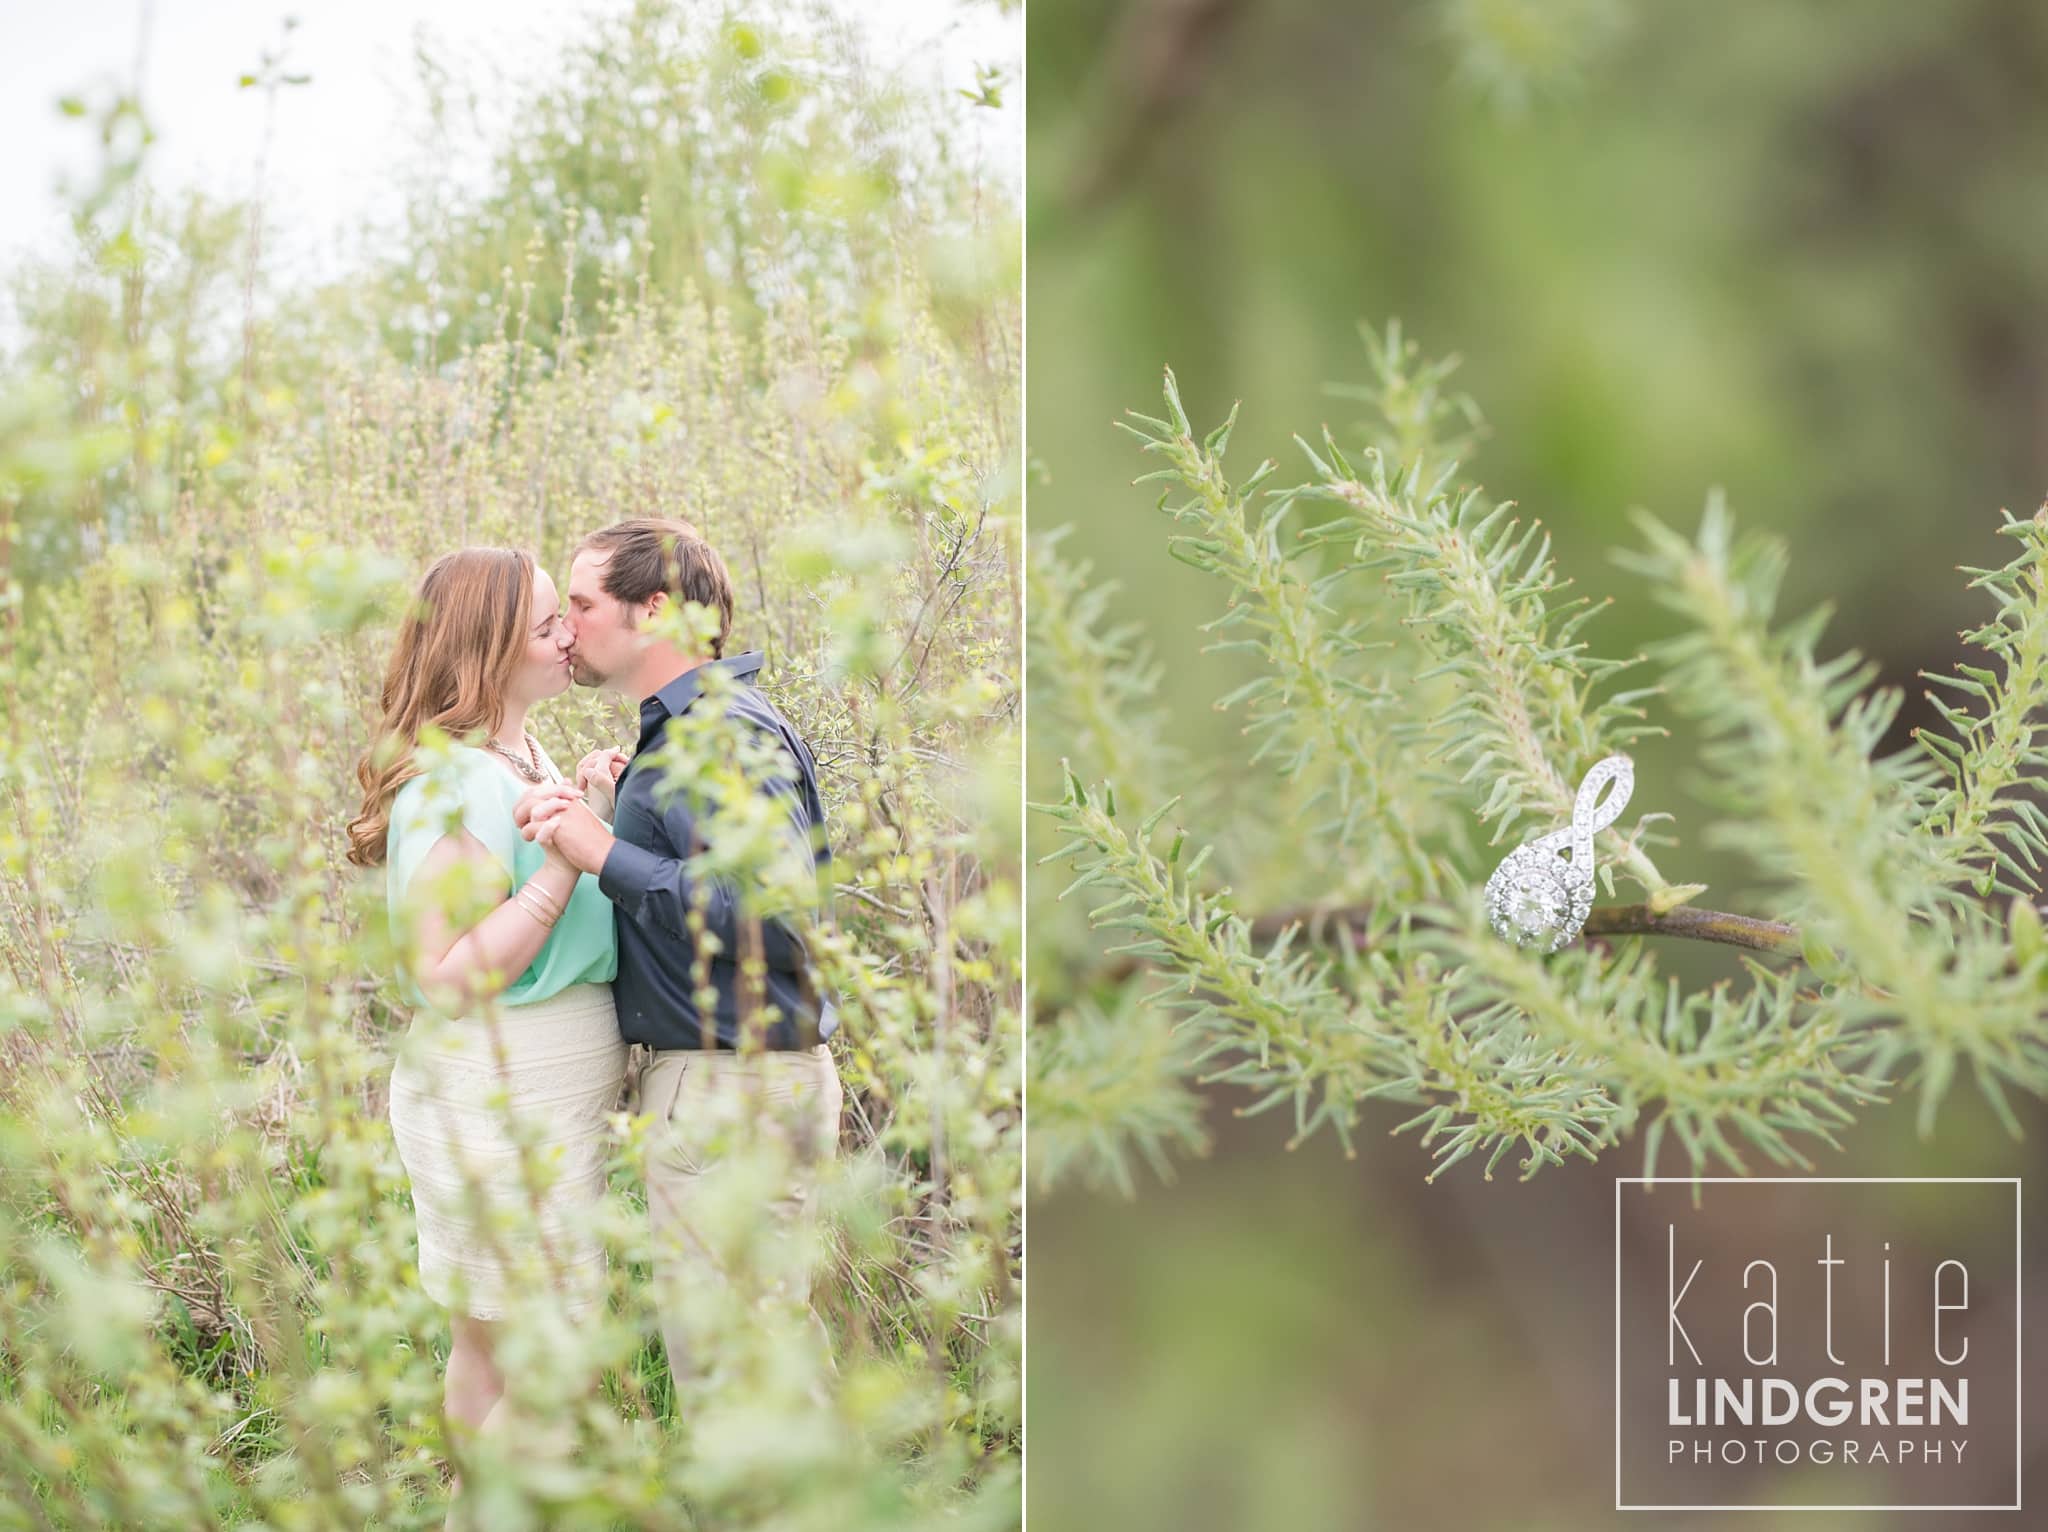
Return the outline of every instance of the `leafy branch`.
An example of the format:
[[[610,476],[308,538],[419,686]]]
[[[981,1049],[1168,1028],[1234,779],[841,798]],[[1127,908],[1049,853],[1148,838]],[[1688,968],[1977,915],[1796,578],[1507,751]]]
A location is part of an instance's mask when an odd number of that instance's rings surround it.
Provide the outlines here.
[[[1557,580],[1540,520],[1523,527],[1509,502],[1489,504],[1477,489],[1453,490],[1454,463],[1424,481],[1424,459],[1391,473],[1379,448],[1365,450],[1362,471],[1351,464],[1326,429],[1320,454],[1297,437],[1318,478],[1281,499],[1283,511],[1297,499],[1334,502],[1342,514],[1299,534],[1304,546],[1334,548],[1349,575],[1380,571],[1385,585],[1407,603],[1405,623],[1437,662],[1417,679],[1451,681],[1457,701],[1425,723],[1410,721],[1401,732],[1465,766],[1460,786],[1488,777],[1493,785],[1478,817],[1495,822],[1495,845],[1527,814],[1553,822],[1569,819],[1578,781],[1562,768],[1583,768],[1650,733],[1639,701],[1656,693],[1656,686],[1594,698],[1594,689],[1645,658],[1592,658],[1577,633],[1605,606],[1582,597],[1560,604],[1549,598],[1567,583]],[[1611,828],[1600,833],[1610,857],[1656,897],[1668,886],[1637,838]]]
[[[1269,491],[1270,461],[1233,486],[1221,464],[1236,417],[1198,437],[1168,372],[1165,418],[1132,417],[1175,525],[1169,551],[1226,584],[1228,643],[1261,659],[1264,673],[1223,700],[1250,705],[1259,761],[1278,751],[1282,783],[1268,855],[1298,857],[1304,836],[1333,835],[1367,890],[1264,912],[1241,910],[1208,851],[1182,861],[1189,834],[1169,799],[1132,832],[1117,821],[1111,723],[1066,738],[1101,784],[1063,764],[1059,800],[1033,805],[1063,836],[1046,861],[1071,863],[1098,927],[1128,934],[1094,977],[1096,1016],[1113,1014],[1126,985],[1170,1006],[1194,1040],[1189,1072],[1256,1092],[1246,1113],[1292,1103],[1296,1142],[1330,1124],[1348,1149],[1364,1102],[1379,1095],[1414,1102],[1437,1169],[1484,1151],[1488,1173],[1517,1144],[1526,1175],[1569,1154],[1595,1155],[1641,1127],[1647,1163],[1674,1138],[1695,1174],[1711,1163],[1811,1166],[1802,1140],[1832,1145],[1858,1109],[1917,1086],[1922,1132],[1963,1066],[2012,1132],[2011,1088],[2048,1095],[2048,934],[2031,900],[1984,901],[2034,890],[2048,826],[2028,794],[2043,781],[2032,721],[2048,686],[2048,513],[2001,529],[2024,546],[2004,569],[1968,571],[1997,610],[1970,638],[1993,662],[1930,679],[1982,709],[1939,703],[1953,735],[1922,731],[1913,750],[1876,755],[1901,702],[1859,655],[1817,656],[1827,609],[1781,625],[1774,616],[1788,555],[1775,538],[1737,535],[1717,496],[1691,538],[1641,515],[1642,546],[1615,555],[1685,627],[1642,655],[1594,654],[1586,627],[1611,600],[1567,599],[1542,528],[1457,481],[1453,451],[1477,440],[1478,414],[1392,329],[1367,336],[1377,382],[1351,394],[1380,410],[1366,447],[1347,451],[1324,429],[1303,484]],[[1684,719],[1715,817],[1706,839],[1739,852],[1774,893],[1771,917],[1698,907],[1702,884],[1672,882],[1651,858],[1653,814],[1600,833],[1600,872],[1611,899],[1616,867],[1648,897],[1594,908],[1582,944],[1547,957],[1506,944],[1484,928],[1476,888],[1490,865],[1460,833],[1468,817],[1494,824],[1494,844],[1526,820],[1550,829],[1570,817],[1577,779],[1592,762],[1655,733],[1644,704],[1665,694]],[[1646,936],[1674,936],[1743,948],[1747,983],[1690,990],[1659,972]],[[1616,690],[1617,678],[1652,663],[1656,683]],[[1334,754],[1342,766],[1327,783],[1307,767]],[[1307,506],[1335,507],[1325,520],[1292,525]],[[1307,817],[1334,793],[1335,818]]]
[[[1188,531],[1169,535],[1168,548],[1174,558],[1227,581],[1234,595],[1225,612],[1202,630],[1229,635],[1212,641],[1203,652],[1249,650],[1267,662],[1267,671],[1218,700],[1218,707],[1245,705],[1251,718],[1246,732],[1260,736],[1253,764],[1278,751],[1277,768],[1283,778],[1300,776],[1323,751],[1336,765],[1334,785],[1313,790],[1303,809],[1314,813],[1333,797],[1338,814],[1317,830],[1350,843],[1364,827],[1396,867],[1397,886],[1409,896],[1436,892],[1438,876],[1418,841],[1421,806],[1404,802],[1392,784],[1398,779],[1379,745],[1379,718],[1395,701],[1395,689],[1363,678],[1359,661],[1379,645],[1365,619],[1341,615],[1326,598],[1327,583],[1306,578],[1279,546],[1278,529],[1287,512],[1284,503],[1254,515],[1249,502],[1278,466],[1263,461],[1242,484],[1232,485],[1222,467],[1236,413],[1197,441],[1170,369],[1163,388],[1168,420],[1132,413],[1132,422],[1117,423],[1166,465],[1139,477],[1138,483],[1161,482],[1186,492],[1177,502],[1171,487],[1160,497],[1159,508]]]
[[[2022,895],[2040,890],[2036,872],[2048,850],[2048,817],[2031,797],[2015,795],[2048,787],[2033,747],[2036,715],[2048,698],[2048,504],[2024,521],[2004,512],[2000,533],[2021,541],[2022,551],[1997,571],[1970,569],[1972,588],[1986,590],[1998,605],[1991,620],[1962,636],[2001,663],[2002,670],[1960,664],[1954,674],[1921,673],[1924,679],[1984,704],[1977,715],[1930,693],[1930,702],[1956,732],[1954,738],[1923,730],[1915,734],[1948,781],[1922,815],[1919,828],[1936,833],[1946,876],[1969,883],[1979,896],[1999,891]]]

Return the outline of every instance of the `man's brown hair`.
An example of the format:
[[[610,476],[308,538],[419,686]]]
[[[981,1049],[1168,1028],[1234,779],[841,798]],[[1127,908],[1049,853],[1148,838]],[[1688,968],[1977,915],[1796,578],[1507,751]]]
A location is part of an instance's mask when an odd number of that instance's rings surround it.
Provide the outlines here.
[[[576,547],[575,554],[587,552],[607,558],[599,585],[609,596],[633,606],[645,602],[658,591],[667,591],[673,599],[695,602],[719,614],[719,628],[712,643],[711,658],[721,658],[733,624],[734,598],[730,576],[721,558],[690,523],[680,519],[651,517],[626,520],[589,535]]]

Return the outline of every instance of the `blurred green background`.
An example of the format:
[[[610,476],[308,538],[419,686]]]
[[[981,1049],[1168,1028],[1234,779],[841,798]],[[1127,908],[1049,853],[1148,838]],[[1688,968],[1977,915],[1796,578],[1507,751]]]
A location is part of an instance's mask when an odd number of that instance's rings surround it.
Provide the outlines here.
[[[1824,601],[1838,609],[1823,649],[1862,648],[1911,694],[1889,746],[1929,718],[1914,674],[1965,657],[1956,633],[1985,615],[1956,566],[2004,563],[1998,509],[2028,514],[2048,489],[2048,8],[2031,3],[1623,5],[1600,0],[1318,3],[1303,0],[1033,0],[1028,27],[1028,421],[1033,535],[1071,523],[1063,549],[1123,583],[1115,612],[1142,625],[1158,654],[1176,742],[1208,773],[1241,755],[1236,719],[1210,705],[1249,671],[1201,648],[1195,625],[1220,610],[1221,588],[1170,559],[1134,445],[1110,424],[1127,407],[1156,412],[1161,365],[1173,365],[1198,426],[1245,402],[1230,454],[1240,476],[1264,455],[1301,465],[1289,437],[1357,414],[1324,385],[1368,377],[1356,324],[1398,317],[1428,353],[1454,352],[1491,429],[1471,471],[1553,531],[1561,571],[1615,606],[1588,631],[1597,652],[1629,653],[1668,624],[1607,560],[1637,505],[1689,532],[1710,487],[1724,486],[1740,524],[1773,528],[1792,548],[1784,616]],[[1640,1172],[1636,1147],[1524,1186],[1456,1171],[1431,1188],[1412,1140],[1379,1137],[1405,1112],[1369,1111],[1360,1161],[1323,1136],[1284,1157],[1282,1124],[1231,1122],[1229,1092],[1208,1100],[1214,1151],[1129,1204],[1067,1188],[1033,1197],[1030,1232],[1031,1526],[1574,1528],[1611,1519],[1608,1178]],[[2009,1143],[1966,1088],[1921,1143],[1906,1110],[1873,1113],[1821,1175],[2015,1175],[2035,1166],[2048,1115],[2032,1104],[2027,1144]],[[1674,812],[1681,844],[1659,862],[1712,886],[1714,907],[1769,912],[1740,869],[1698,843],[1684,722],[1654,711],[1675,736],[1640,748],[1634,812]],[[1072,995],[1078,938],[1049,873],[1033,887],[1033,982],[1041,997]],[[1230,871],[1247,901],[1315,898],[1283,863]],[[1053,797],[1061,742],[1033,723],[1030,796]],[[1810,1514],[1781,1519],[1810,1532],[1941,1519]],[[1737,971],[1717,953],[1669,952],[1670,972]]]

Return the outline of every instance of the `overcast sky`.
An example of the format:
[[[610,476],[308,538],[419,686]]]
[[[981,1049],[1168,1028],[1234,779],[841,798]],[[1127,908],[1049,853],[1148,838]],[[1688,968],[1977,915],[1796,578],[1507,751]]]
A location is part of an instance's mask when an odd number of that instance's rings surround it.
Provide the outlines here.
[[[424,37],[434,57],[481,84],[493,78],[530,79],[590,15],[611,11],[629,0],[60,0],[0,0],[0,273],[29,255],[61,250],[66,225],[57,181],[95,163],[87,125],[57,115],[59,97],[132,81],[140,58],[143,100],[159,140],[152,152],[152,180],[167,187],[199,183],[231,198],[251,191],[263,121],[262,94],[236,85],[279,40],[284,16],[298,17],[288,57],[312,84],[281,92],[267,172],[268,263],[274,272],[330,274],[347,249],[346,234],[394,206],[381,174],[403,156],[407,105],[420,100],[413,67],[414,46]],[[1021,165],[1021,9],[1005,15],[992,0],[836,0],[870,29],[876,62],[941,89],[972,87],[977,62],[1002,65],[1010,81],[1002,111],[967,113],[991,162]]]

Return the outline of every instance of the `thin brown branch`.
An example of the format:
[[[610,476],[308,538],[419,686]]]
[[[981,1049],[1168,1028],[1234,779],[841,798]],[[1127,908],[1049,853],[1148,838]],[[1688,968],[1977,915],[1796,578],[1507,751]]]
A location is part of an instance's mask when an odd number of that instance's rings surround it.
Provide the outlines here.
[[[1802,950],[1801,930],[1788,923],[1685,905],[1661,914],[1642,903],[1629,905],[1596,906],[1589,912],[1584,927],[1585,936],[1660,935],[1706,941],[1788,956],[1798,956]],[[1261,943],[1273,941],[1288,927],[1299,923],[1312,937],[1336,928],[1353,937],[1368,928],[1371,911],[1368,905],[1326,907],[1308,906],[1280,910],[1255,918],[1251,923],[1252,936]]]
[[[1786,956],[1799,956],[1804,948],[1801,929],[1789,923],[1683,905],[1659,915],[1647,903],[1621,906],[1596,907],[1590,910],[1583,930],[1587,936],[1622,935],[1669,935],[1719,943]]]
[[[1646,904],[1593,907],[1583,929],[1583,936],[1597,938],[1627,935],[1661,935],[1711,942],[1795,958],[1803,953],[1803,937],[1799,928],[1789,923],[1686,906],[1658,915]],[[1358,946],[1371,926],[1371,905],[1358,904],[1342,906],[1297,905],[1255,917],[1249,922],[1252,939],[1261,946],[1275,940],[1289,927],[1299,925],[1311,941]],[[1144,965],[1130,956],[1121,956],[1100,968],[1098,979],[1115,984],[1134,976]]]

